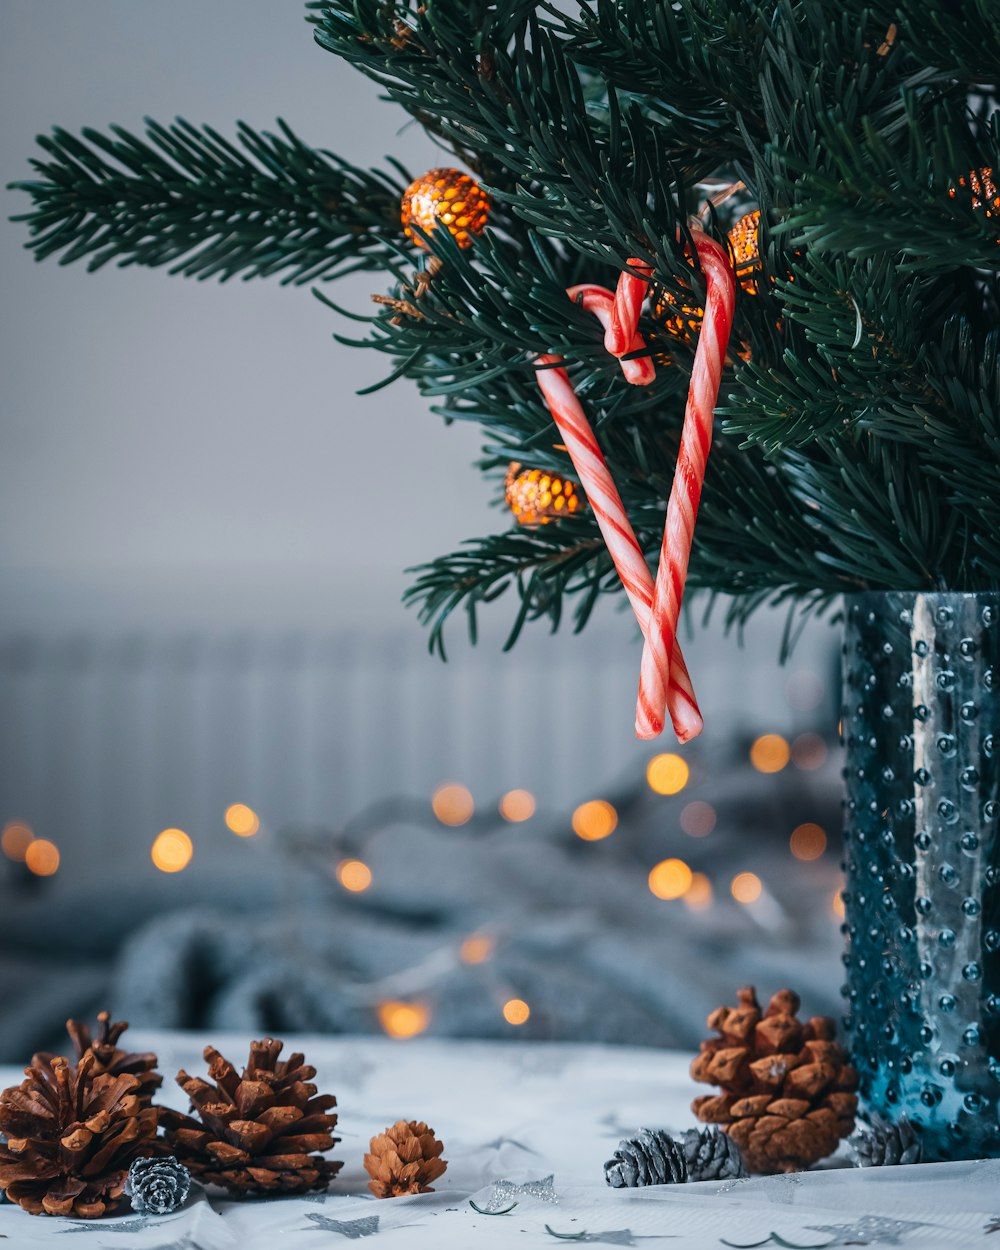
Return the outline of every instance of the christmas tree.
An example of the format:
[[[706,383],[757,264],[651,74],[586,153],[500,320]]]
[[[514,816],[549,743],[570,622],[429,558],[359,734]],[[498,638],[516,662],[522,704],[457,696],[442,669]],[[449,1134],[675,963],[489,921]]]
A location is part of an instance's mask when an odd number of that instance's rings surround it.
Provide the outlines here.
[[[442,654],[445,619],[464,606],[474,638],[477,608],[511,590],[519,601],[508,642],[533,618],[559,625],[566,604],[581,629],[598,599],[622,586],[539,386],[538,357],[561,357],[589,418],[649,565],[655,568],[707,294],[695,238],[709,236],[729,249],[739,281],[687,585],[725,594],[729,619],[740,622],[765,601],[818,609],[841,593],[868,588],[980,590],[1000,588],[1000,379],[997,340],[1000,199],[991,170],[1000,168],[1000,6],[993,0],[841,0],[587,0],[572,6],[513,0],[318,0],[306,7],[316,44],[369,76],[443,147],[450,167],[418,180],[393,159],[367,171],[305,144],[282,122],[272,134],[150,122],[143,139],[119,129],[43,135],[25,220],[37,258],[152,266],[199,278],[266,277],[314,287],[321,301],[362,323],[352,342],[388,356],[380,385],[409,376],[445,419],[478,421],[487,438],[479,468],[490,481],[526,487],[510,526],[418,568],[409,594]],[[587,283],[614,289],[624,271],[650,280],[650,297],[638,328],[656,376],[644,387],[629,386],[595,316],[566,290]],[[372,272],[375,310],[340,310],[325,293],[333,279],[358,269]],[[543,479],[575,505],[545,510]]]

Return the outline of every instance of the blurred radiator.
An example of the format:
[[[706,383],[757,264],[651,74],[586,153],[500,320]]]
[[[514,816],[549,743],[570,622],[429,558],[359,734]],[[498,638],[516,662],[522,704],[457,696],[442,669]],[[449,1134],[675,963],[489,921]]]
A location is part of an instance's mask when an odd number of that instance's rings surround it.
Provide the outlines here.
[[[571,806],[640,771],[654,748],[633,741],[632,715],[639,651],[633,630],[623,618],[579,637],[528,634],[508,656],[491,640],[475,650],[459,646],[447,666],[428,655],[416,625],[396,632],[214,634],[0,638],[0,823],[21,819],[62,847],[67,867],[99,854],[130,864],[146,863],[151,839],[168,825],[185,829],[203,845],[228,839],[221,815],[233,801],[250,804],[270,829],[287,823],[337,825],[386,795],[426,796],[448,778],[468,785],[479,804],[493,804],[508,787],[530,788],[544,806]],[[702,749],[709,751],[740,725],[752,732],[810,725],[821,713],[795,712],[784,697],[788,676],[808,671],[827,684],[834,634],[820,626],[786,673],[776,667],[776,627],[763,629],[752,654],[713,633],[687,649],[709,726]]]

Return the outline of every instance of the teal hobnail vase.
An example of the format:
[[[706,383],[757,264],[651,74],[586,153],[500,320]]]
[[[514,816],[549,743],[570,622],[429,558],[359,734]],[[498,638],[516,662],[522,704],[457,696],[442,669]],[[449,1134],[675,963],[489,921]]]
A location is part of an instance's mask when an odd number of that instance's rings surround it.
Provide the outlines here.
[[[1000,1156],[1000,847],[997,842],[1000,807],[1000,698],[1000,594],[869,592],[846,597],[842,734],[846,748],[845,921],[845,1027],[859,1076],[862,1108],[895,1122],[903,1113],[919,1128],[927,1161]]]

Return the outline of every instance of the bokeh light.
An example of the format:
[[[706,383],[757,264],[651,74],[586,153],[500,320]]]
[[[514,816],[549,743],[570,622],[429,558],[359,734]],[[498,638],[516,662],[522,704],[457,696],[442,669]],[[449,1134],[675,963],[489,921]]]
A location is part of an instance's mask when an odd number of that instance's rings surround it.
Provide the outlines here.
[[[182,830],[175,828],[168,828],[158,834],[151,848],[151,857],[156,869],[166,873],[176,873],[186,868],[193,856],[193,844],[189,836]]]
[[[831,902],[831,908],[834,916],[843,919],[846,913],[845,903],[840,889],[837,889],[834,893]]]
[[[525,1001],[518,998],[513,998],[505,1002],[502,1010],[504,1018],[508,1023],[514,1026],[524,1025],[530,1017],[530,1007]]]
[[[516,789],[506,792],[499,801],[499,811],[502,818],[510,822],[515,823],[526,821],[534,815],[536,808],[535,798],[529,791],[522,789]]]
[[[11,821],[6,824],[0,836],[0,848],[5,856],[15,862],[24,862],[26,852],[34,837],[34,833],[30,826],[20,821]]]
[[[691,837],[705,837],[713,831],[717,822],[717,815],[715,809],[707,802],[698,800],[685,805],[680,814],[680,824],[683,831]]]
[[[648,874],[648,888],[659,899],[670,900],[682,897],[691,886],[693,878],[692,870],[682,859],[670,858],[655,865]]]
[[[592,800],[582,804],[575,809],[572,818],[572,827],[577,836],[586,841],[596,841],[607,837],[614,832],[618,824],[618,814],[613,805],[604,800]]]
[[[31,841],[25,850],[24,861],[27,868],[35,875],[45,877],[54,875],[58,871],[60,863],[60,854],[55,844],[46,839],[38,838]]]
[[[803,823],[794,830],[790,837],[790,850],[794,857],[803,861],[811,861],[820,858],[826,849],[827,843],[827,837],[825,832],[819,825],[812,823]]]
[[[377,1016],[381,1027],[388,1036],[403,1039],[415,1036],[425,1031],[429,1025],[431,1014],[429,1007],[425,1003],[390,1000],[379,1004],[377,1008]]]
[[[368,889],[372,882],[372,874],[370,869],[364,862],[354,859],[344,859],[338,863],[335,870],[337,880],[342,887],[350,892],[362,892]]]
[[[654,792],[661,795],[672,795],[680,792],[688,782],[690,770],[687,762],[680,756],[674,753],[663,753],[655,756],[648,762],[646,770],[647,783]]]
[[[796,737],[791,745],[791,760],[796,767],[803,770],[814,770],[820,768],[826,760],[828,752],[827,745],[821,736],[815,733],[807,732]]]
[[[776,773],[785,768],[789,761],[790,753],[788,742],[779,734],[766,734],[757,738],[750,749],[750,761],[754,768],[763,773]]]
[[[692,910],[702,910],[708,908],[713,900],[713,890],[710,879],[702,872],[694,872],[692,877],[690,886],[683,896],[683,903]]]
[[[759,877],[751,872],[741,872],[734,877],[731,884],[731,892],[734,899],[741,903],[747,904],[756,901],[762,893],[762,883]]]
[[[227,808],[225,814],[225,823],[231,832],[240,837],[252,837],[259,831],[260,823],[258,816],[250,807],[242,803],[234,803]]]
[[[495,948],[495,940],[487,934],[474,933],[467,936],[462,942],[459,949],[459,956],[463,963],[472,965],[483,963],[491,957]]]
[[[447,783],[440,786],[435,792],[432,798],[432,807],[434,814],[442,824],[452,827],[460,826],[468,822],[474,814],[475,807],[472,795],[468,788],[458,783]]]

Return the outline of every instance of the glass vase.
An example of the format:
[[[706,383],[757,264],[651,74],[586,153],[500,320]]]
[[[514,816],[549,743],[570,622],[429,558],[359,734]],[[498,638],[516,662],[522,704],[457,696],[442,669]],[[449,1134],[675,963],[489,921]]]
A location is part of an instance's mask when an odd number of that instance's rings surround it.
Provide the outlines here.
[[[998,847],[998,736],[1000,713],[994,680],[1000,681],[1000,593],[867,592],[846,598],[842,735],[846,746],[845,906],[847,1029],[852,1056],[860,1075],[862,1107],[895,1122],[903,1112],[920,1128],[926,1160],[961,1159],[1000,1155],[1000,851]]]

